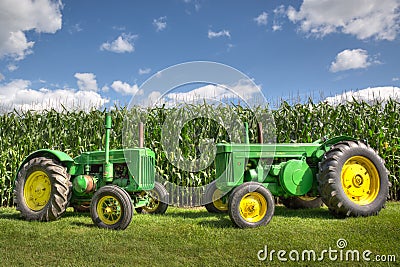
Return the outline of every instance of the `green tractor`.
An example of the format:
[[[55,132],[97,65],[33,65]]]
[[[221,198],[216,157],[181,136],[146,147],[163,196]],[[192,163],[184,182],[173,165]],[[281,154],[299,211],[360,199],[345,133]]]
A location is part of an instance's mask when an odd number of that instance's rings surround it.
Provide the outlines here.
[[[381,157],[366,142],[345,136],[341,136],[309,143],[263,144],[261,127],[259,127],[259,143],[249,144],[248,127],[245,123],[246,133],[246,143],[242,144],[225,143],[217,144],[217,149],[215,163],[217,180],[208,187],[205,196],[209,203],[205,206],[209,212],[228,212],[231,219],[235,225],[241,228],[255,227],[268,224],[274,214],[275,204],[274,198],[278,197],[287,208],[314,208],[319,207],[324,203],[332,213],[340,217],[377,215],[384,205],[388,196],[389,189],[388,172]]]
[[[133,214],[133,209],[140,213],[144,212],[158,214],[165,213],[168,206],[168,194],[165,188],[159,183],[155,181],[155,155],[153,151],[143,147],[143,124],[139,128],[139,147],[121,150],[110,150],[109,146],[112,123],[111,115],[107,114],[105,120],[105,150],[90,152],[85,152],[73,159],[65,153],[57,150],[39,150],[32,153],[24,160],[19,168],[14,185],[14,199],[17,209],[26,220],[47,221],[57,220],[66,210],[71,205],[76,211],[90,210],[91,218],[96,226],[111,229],[124,229],[130,224]]]

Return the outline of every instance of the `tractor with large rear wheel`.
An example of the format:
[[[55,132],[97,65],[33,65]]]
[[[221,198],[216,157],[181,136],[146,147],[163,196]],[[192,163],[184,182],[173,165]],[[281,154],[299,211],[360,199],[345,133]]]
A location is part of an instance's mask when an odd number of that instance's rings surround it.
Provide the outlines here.
[[[388,173],[383,160],[366,142],[345,136],[340,136],[329,139],[322,139],[312,143],[297,143],[263,144],[262,139],[262,126],[259,125],[259,143],[249,144],[248,127],[245,123],[245,143],[240,144],[228,143],[217,144],[215,163],[217,180],[212,183],[205,192],[206,208],[209,212],[220,213],[228,213],[234,224],[241,228],[255,227],[268,224],[273,216],[275,207],[275,199],[279,198],[286,207],[294,209],[305,208],[317,208],[325,204],[332,213],[339,217],[377,215],[384,205],[388,196],[390,183],[388,179]]]
[[[33,152],[20,165],[14,184],[14,202],[22,217],[27,220],[50,221],[60,218],[69,206],[74,207],[75,211],[89,210],[94,224],[101,228],[116,229],[125,229],[130,224],[134,208],[138,213],[164,214],[168,206],[168,194],[163,185],[155,181],[155,155],[153,151],[143,146],[143,124],[139,128],[139,148],[109,150],[110,133],[112,126],[111,116],[107,114],[105,120],[105,149],[91,152],[85,152],[74,158],[61,151],[44,149]]]

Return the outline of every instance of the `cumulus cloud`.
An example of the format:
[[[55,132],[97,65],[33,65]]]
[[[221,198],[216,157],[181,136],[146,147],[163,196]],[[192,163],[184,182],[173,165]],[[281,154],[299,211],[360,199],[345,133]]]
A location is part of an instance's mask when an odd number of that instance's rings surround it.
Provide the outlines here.
[[[210,84],[199,87],[194,89],[187,92],[183,92],[169,93],[164,96],[160,98],[159,103],[164,104],[171,104],[183,102],[201,102],[205,99],[224,100],[230,100],[234,99],[236,100],[240,98],[249,100],[255,95],[259,93],[261,86],[258,86],[251,82],[247,80],[241,80],[236,83],[230,86],[224,85],[218,85]],[[150,100],[154,101],[155,96],[160,97],[160,94],[150,96],[153,98]]]
[[[33,30],[38,33],[54,33],[62,28],[62,17],[61,12],[62,6],[61,1],[39,0],[41,1],[23,0],[16,1],[12,0],[4,0],[0,2],[0,58],[8,56],[15,60],[21,60],[33,52],[34,41],[28,41],[25,32]]]
[[[231,36],[229,31],[227,30],[222,30],[218,32],[215,32],[211,30],[209,30],[208,33],[208,38],[210,39],[220,37],[226,37],[230,38]]]
[[[4,84],[0,84],[0,106],[2,112],[8,112],[14,109],[19,110],[38,110],[36,111],[54,109],[58,111],[62,111],[64,107],[69,110],[85,110],[87,111],[93,108],[99,108],[110,101],[93,91],[86,91],[71,89],[56,89],[52,90],[47,88],[31,89],[31,81],[21,80],[15,80]]]
[[[400,87],[385,86],[387,87],[376,87],[363,89],[356,91],[349,91],[342,94],[334,95],[336,96],[326,98],[325,101],[332,105],[336,105],[341,104],[347,102],[351,102],[355,99],[357,101],[364,101],[370,103],[379,102],[379,103],[388,101],[389,99],[393,99],[399,101],[400,99]]]
[[[124,95],[133,95],[140,92],[137,84],[132,85],[132,86],[127,83],[120,81],[115,81],[111,84],[111,88],[115,91]]]
[[[304,32],[318,37],[322,37],[333,32],[340,32],[353,35],[362,40],[370,38],[374,38],[378,40],[394,40],[399,32],[400,26],[399,22],[400,16],[400,5],[398,0],[383,0],[379,1],[373,0],[343,0],[331,1],[309,0],[304,0],[298,11],[290,5],[287,11],[287,17],[294,23],[300,23],[300,30]]]
[[[151,69],[150,68],[146,68],[144,69],[140,68],[138,72],[139,75],[149,74],[151,71]]]
[[[105,51],[103,50],[118,53],[125,53],[125,52],[129,53],[134,51],[135,49],[133,41],[138,36],[136,35],[122,33],[121,35],[117,37],[117,39],[111,42],[107,42],[103,43],[100,47],[100,50]]]
[[[268,21],[268,13],[266,12],[262,12],[262,13],[253,19],[257,24],[259,26],[267,25]]]
[[[261,26],[265,25],[263,26],[267,25],[268,15],[266,12],[262,12],[260,15],[253,19],[257,24],[257,25]]]
[[[92,73],[75,73],[74,77],[77,79],[77,84],[79,89],[83,91],[98,91],[98,87],[96,79],[96,76]]]
[[[283,18],[286,17],[286,9],[284,5],[281,5],[279,6],[273,10],[274,15],[272,29],[273,31],[277,31],[282,30]]]
[[[336,55],[335,61],[332,62],[330,66],[330,70],[331,72],[335,72],[353,69],[359,69],[366,68],[371,65],[375,63],[379,63],[379,61],[370,59],[370,58],[367,51],[362,49],[357,49],[349,50],[351,49],[346,49]]]
[[[154,27],[155,27],[157,32],[160,31],[164,30],[167,26],[167,21],[166,23],[167,17],[165,16],[161,17],[157,18],[159,19],[154,19],[153,22]]]
[[[8,63],[7,68],[10,72],[12,72],[18,69],[18,66],[14,64],[9,64]]]

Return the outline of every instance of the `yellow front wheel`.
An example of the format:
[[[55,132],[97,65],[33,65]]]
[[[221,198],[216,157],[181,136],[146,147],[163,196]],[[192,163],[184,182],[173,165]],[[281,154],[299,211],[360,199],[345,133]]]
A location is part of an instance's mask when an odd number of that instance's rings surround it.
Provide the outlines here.
[[[164,214],[166,211],[168,207],[168,193],[164,186],[160,183],[156,181],[153,190],[145,191],[143,196],[147,197],[148,201],[149,201],[148,205],[147,205],[143,207],[139,207],[135,209],[138,213],[151,214]]]
[[[122,188],[115,185],[107,185],[100,188],[94,195],[91,201],[90,210],[91,216],[94,224],[101,228],[120,230],[126,229],[130,223],[133,215],[133,208],[131,198],[127,192]]]
[[[213,182],[207,186],[204,201],[202,201],[206,204],[204,205],[208,212],[213,213],[224,213],[228,212],[228,200],[226,196],[225,197],[226,193],[217,188],[216,183],[215,181]]]
[[[257,192],[250,192],[245,195],[241,199],[239,204],[240,208],[240,214],[243,219],[248,222],[255,223],[256,223],[260,221],[265,217],[267,210],[267,202],[265,197],[261,194]]]
[[[229,198],[229,216],[236,226],[243,228],[256,227],[268,224],[273,217],[275,205],[273,197],[269,190],[265,188],[262,184],[255,182],[246,182],[234,189]]]

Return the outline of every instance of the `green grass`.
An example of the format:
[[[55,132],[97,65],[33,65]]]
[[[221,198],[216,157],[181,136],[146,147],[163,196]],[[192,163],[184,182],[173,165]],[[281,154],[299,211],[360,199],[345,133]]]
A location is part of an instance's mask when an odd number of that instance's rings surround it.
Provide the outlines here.
[[[157,216],[135,214],[129,227],[124,231],[113,231],[95,228],[88,213],[79,214],[69,211],[58,221],[46,223],[24,221],[20,219],[17,211],[12,208],[0,208],[0,260],[2,266],[160,266],[273,266],[283,265],[275,255],[273,262],[257,260],[257,252],[267,245],[269,251],[274,250],[298,251],[313,250],[319,255],[325,249],[338,249],[336,243],[339,238],[344,238],[347,242],[347,247],[343,250],[370,250],[373,255],[395,255],[397,263],[382,263],[380,266],[394,266],[400,264],[400,202],[392,202],[375,217],[338,219],[330,214],[326,208],[297,211],[289,210],[282,206],[277,206],[273,219],[267,226],[254,229],[240,229],[233,227],[228,215],[219,215],[209,214],[204,208],[186,209],[169,207],[166,214]],[[326,253],[326,261],[317,263],[326,266],[337,265],[364,266],[367,262],[330,262]],[[300,262],[301,266],[317,265],[315,262]],[[298,265],[298,263],[288,262],[284,265]],[[379,266],[376,262],[371,262],[370,266]]]

